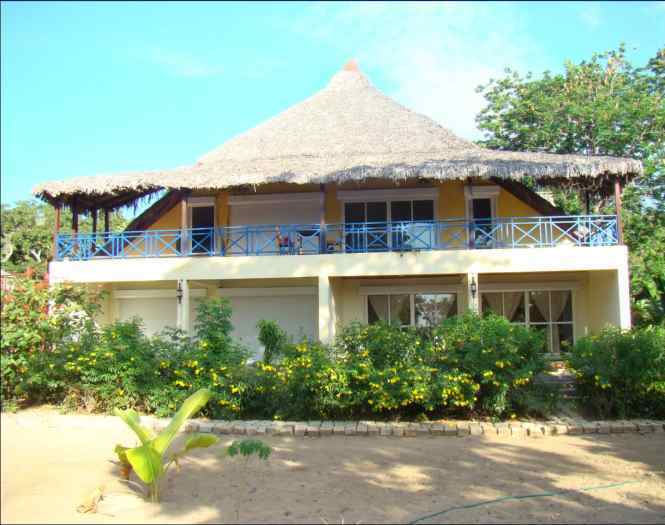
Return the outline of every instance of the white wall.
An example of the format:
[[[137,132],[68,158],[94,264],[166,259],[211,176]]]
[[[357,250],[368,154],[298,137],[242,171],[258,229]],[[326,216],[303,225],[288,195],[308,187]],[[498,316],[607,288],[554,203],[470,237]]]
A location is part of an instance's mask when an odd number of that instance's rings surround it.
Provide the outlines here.
[[[315,289],[283,289],[281,295],[279,288],[254,289],[250,288],[233,289],[220,289],[220,295],[228,297],[231,303],[233,330],[232,337],[242,342],[258,357],[262,354],[263,349],[257,338],[258,332],[256,325],[258,321],[263,319],[276,321],[296,342],[303,337],[314,338],[317,332],[316,303]],[[290,294],[293,290],[297,290],[297,295]]]

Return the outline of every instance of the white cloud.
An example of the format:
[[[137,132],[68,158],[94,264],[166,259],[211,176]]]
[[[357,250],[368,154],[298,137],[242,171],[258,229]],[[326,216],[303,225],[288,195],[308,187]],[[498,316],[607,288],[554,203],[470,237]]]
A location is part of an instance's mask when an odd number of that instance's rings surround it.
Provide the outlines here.
[[[164,69],[171,74],[183,77],[206,77],[217,76],[223,73],[223,68],[217,65],[210,64],[190,54],[179,52],[167,51],[160,49],[154,49],[145,53],[142,57],[142,59]]]
[[[591,29],[595,29],[601,25],[602,21],[602,14],[599,5],[594,3],[586,6],[578,12],[578,16],[582,23]]]
[[[341,12],[318,3],[306,16],[296,20],[291,28],[322,45],[336,48],[358,59],[361,69],[371,69],[382,76],[388,86],[387,93],[406,106],[431,117],[463,137],[474,139],[481,136],[475,125],[475,116],[484,105],[482,96],[475,91],[477,86],[502,75],[507,66],[525,68],[527,54],[539,54],[538,48],[524,36],[527,32],[521,29],[524,24],[511,5],[460,3],[394,4],[390,3],[346,4]]]

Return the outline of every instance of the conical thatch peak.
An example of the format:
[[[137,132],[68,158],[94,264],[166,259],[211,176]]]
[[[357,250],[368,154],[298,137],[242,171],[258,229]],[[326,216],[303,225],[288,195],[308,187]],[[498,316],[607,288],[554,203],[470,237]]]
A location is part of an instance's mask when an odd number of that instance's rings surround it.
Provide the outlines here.
[[[263,159],[293,159],[300,156],[325,158],[364,155],[372,156],[386,154],[439,152],[464,149],[477,149],[474,144],[460,138],[428,117],[416,113],[402,106],[376,89],[359,69],[353,60],[332,77],[326,86],[311,97],[258,126],[234,138],[202,157],[199,163],[211,166],[225,160],[259,161]]]
[[[68,181],[47,183],[36,187],[33,193],[51,200],[66,200],[75,195],[123,195],[128,197],[162,188],[216,189],[281,181],[300,184],[338,181],[376,177],[397,180],[416,177],[444,180],[497,177],[519,179],[527,175],[549,183],[583,178],[587,185],[591,179],[602,175],[627,176],[642,173],[642,165],[638,160],[609,157],[499,151],[489,150],[459,137],[429,117],[413,112],[376,89],[361,71],[356,61],[351,60],[331,78],[327,85],[310,97],[250,130],[235,137],[203,156],[195,165],[163,172],[150,172],[101,177],[83,177]]]

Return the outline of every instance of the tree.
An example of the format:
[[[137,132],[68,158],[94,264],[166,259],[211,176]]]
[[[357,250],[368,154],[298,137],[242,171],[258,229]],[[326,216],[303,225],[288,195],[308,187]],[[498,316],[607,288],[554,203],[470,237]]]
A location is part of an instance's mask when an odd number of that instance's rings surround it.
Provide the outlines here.
[[[477,123],[485,136],[479,143],[494,149],[621,156],[642,160],[646,172],[628,185],[624,194],[623,214],[625,241],[630,250],[632,305],[636,323],[665,323],[665,187],[665,46],[641,68],[631,65],[623,45],[616,50],[593,55],[590,60],[575,64],[567,61],[563,73],[553,74],[547,71],[538,79],[529,73],[524,77],[509,68],[504,78],[494,79],[477,90],[486,97],[487,105],[477,116]],[[580,213],[583,208],[581,196],[575,190],[559,188],[555,193],[556,202],[570,213]],[[593,203],[596,212],[614,212],[614,203],[595,195]]]
[[[40,274],[46,271],[47,262],[53,257],[53,235],[55,220],[55,211],[52,206],[36,201],[19,201],[13,207],[2,203],[1,214],[2,267],[10,271],[19,272],[25,272],[28,268],[32,268]],[[120,231],[126,226],[127,221],[119,212],[111,213],[111,231]],[[63,209],[61,215],[61,233],[71,233],[71,219],[72,215],[70,209]],[[92,218],[87,215],[80,218],[79,231],[92,231]],[[103,219],[97,224],[100,230]]]

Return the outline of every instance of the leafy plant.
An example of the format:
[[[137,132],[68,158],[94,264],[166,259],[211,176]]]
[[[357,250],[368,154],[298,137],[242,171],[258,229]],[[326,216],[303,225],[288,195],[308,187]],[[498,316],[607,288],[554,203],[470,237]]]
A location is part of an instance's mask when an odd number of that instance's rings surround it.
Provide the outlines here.
[[[178,464],[179,459],[195,448],[206,448],[218,443],[219,439],[211,434],[192,434],[187,437],[183,449],[167,457],[166,454],[177,433],[186,421],[202,408],[210,400],[211,392],[205,389],[200,389],[185,400],[181,407],[164,430],[156,436],[148,428],[143,426],[137,413],[131,409],[123,411],[116,409],[115,414],[123,420],[135,433],[142,444],[131,449],[120,445],[116,446],[115,451],[121,463],[126,466],[130,466],[140,479],[148,486],[150,499],[153,503],[159,501],[159,486],[161,480],[172,464]]]
[[[239,455],[248,458],[256,454],[261,460],[267,460],[272,452],[272,448],[259,440],[247,439],[242,440],[235,440],[226,450],[226,455],[233,457]]]
[[[629,417],[638,415],[654,417],[665,417],[665,327],[636,328],[629,331],[624,331],[608,326],[599,335],[582,338],[572,348],[568,361],[576,376],[576,388],[584,406],[602,417]]]
[[[276,358],[280,357],[288,340],[287,334],[279,325],[276,321],[270,320],[261,320],[257,323],[258,335],[258,340],[264,347],[263,361],[269,365]]]

